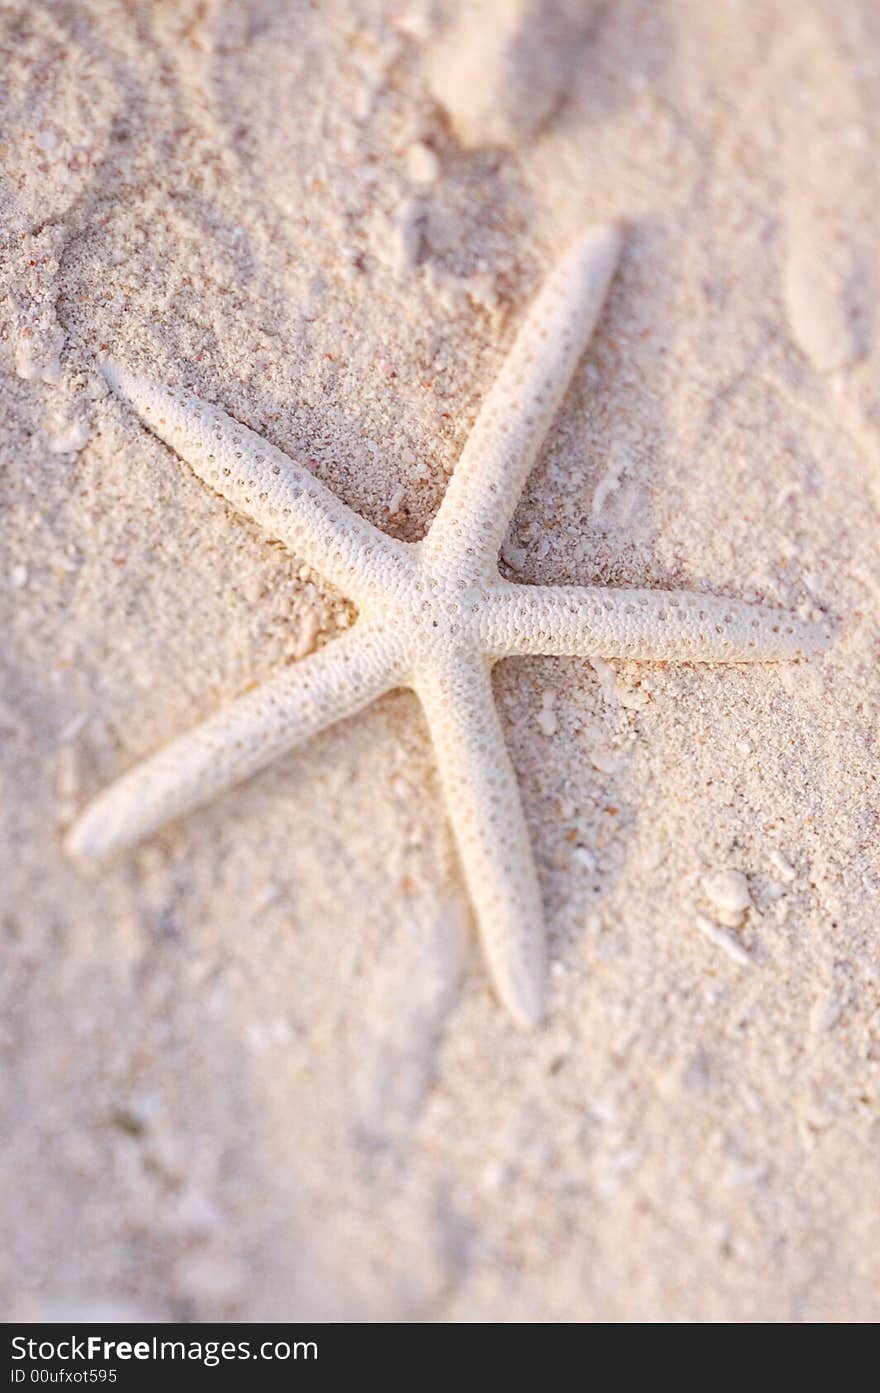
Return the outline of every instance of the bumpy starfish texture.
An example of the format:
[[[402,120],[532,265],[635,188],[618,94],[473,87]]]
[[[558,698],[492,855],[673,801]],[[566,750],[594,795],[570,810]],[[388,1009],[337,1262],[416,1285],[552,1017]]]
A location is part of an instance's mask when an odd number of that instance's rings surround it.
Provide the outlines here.
[[[533,1025],[543,1014],[545,948],[540,893],[517,786],[493,700],[490,672],[495,660],[517,654],[546,654],[712,662],[770,661],[798,657],[823,647],[824,634],[780,611],[713,596],[672,591],[512,585],[498,574],[497,558],[509,519],[599,315],[620,249],[617,229],[600,226],[580,238],[545,281],[483,406],[433,524],[422,543],[408,544],[391,539],[345,506],[304,467],[189,391],[161,388],[110,363],[104,369],[111,387],[207,484],[350,596],[358,607],[358,622],[342,637],[275,676],[137,766],[98,796],[70,829],[65,846],[77,859],[95,859],[128,846],[249,776],[318,731],[359,711],[391,688],[412,686],[424,705],[457,847],[496,992],[519,1023]]]

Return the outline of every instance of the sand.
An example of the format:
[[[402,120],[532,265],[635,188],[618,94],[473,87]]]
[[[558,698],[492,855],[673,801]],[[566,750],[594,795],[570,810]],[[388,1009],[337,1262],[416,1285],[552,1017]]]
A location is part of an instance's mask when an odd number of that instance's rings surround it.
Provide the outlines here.
[[[880,866],[878,788],[880,417],[878,295],[880,16],[870,0],[804,3],[667,0],[449,3],[13,0],[0,13],[0,456],[2,485],[0,731],[4,1237],[0,1273],[5,1317],[483,1321],[876,1321],[880,1315]],[[511,1025],[491,995],[445,821],[424,721],[413,697],[393,695],[87,880],[62,856],[62,831],[85,800],[140,757],[352,622],[348,601],[214,496],[109,393],[96,363],[106,351],[159,382],[189,384],[313,468],[350,505],[399,538],[422,536],[527,302],[574,231],[613,217],[625,226],[624,256],[606,311],[510,529],[504,564],[519,581],[690,586],[828,616],[836,639],[824,658],[791,666],[710,668],[532,658],[500,664],[494,679],[544,887],[552,965],[547,1024],[530,1034]]]

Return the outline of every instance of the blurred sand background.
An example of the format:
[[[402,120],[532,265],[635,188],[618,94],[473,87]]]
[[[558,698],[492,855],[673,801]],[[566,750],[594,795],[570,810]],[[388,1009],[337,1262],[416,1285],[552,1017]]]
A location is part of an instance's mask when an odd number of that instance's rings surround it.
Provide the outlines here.
[[[9,0],[0,7],[0,683],[3,1311],[8,1318],[325,1319],[464,1321],[871,1321],[880,1318],[880,856],[878,814],[880,403],[878,310],[880,11],[870,0],[479,0],[328,0]],[[823,660],[789,667],[702,669],[538,658],[500,664],[494,679],[544,885],[552,963],[548,1023],[531,1036],[513,1028],[493,999],[478,953],[417,703],[396,694],[86,881],[62,857],[60,835],[78,806],[137,759],[351,622],[347,601],[215,497],[109,393],[95,364],[103,351],[160,382],[188,384],[312,467],[347,502],[394,536],[417,539],[433,516],[475,414],[539,280],[575,230],[612,216],[627,227],[623,258],[604,316],[510,529],[503,565],[520,580],[692,587],[830,616],[837,641]],[[723,927],[750,956],[740,967],[700,927]]]

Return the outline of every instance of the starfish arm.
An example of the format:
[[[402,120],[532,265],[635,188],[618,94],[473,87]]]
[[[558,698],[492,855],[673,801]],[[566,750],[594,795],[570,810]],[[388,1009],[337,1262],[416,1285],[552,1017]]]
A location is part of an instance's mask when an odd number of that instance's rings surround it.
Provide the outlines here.
[[[679,591],[514,585],[503,580],[492,587],[486,601],[483,631],[487,651],[495,657],[532,654],[616,657],[650,661],[683,661],[717,663],[763,662],[794,659],[816,653],[827,645],[828,635],[820,625],[801,622],[783,610],[707,594]]]
[[[516,779],[504,741],[493,698],[489,663],[482,655],[457,652],[416,671],[415,685],[427,715],[444,792],[463,871],[468,886],[491,976],[500,999],[520,1025],[534,1026],[543,1014],[545,951],[540,894]]]
[[[384,586],[404,585],[413,568],[407,545],[393,540],[346,506],[305,467],[215,406],[205,402],[189,390],[160,387],[114,363],[105,362],[102,369],[112,390],[133,408],[145,425],[167,445],[204,481],[241,513],[252,519],[355,600],[374,598]]]
[[[80,862],[94,861],[142,840],[169,821],[200,806],[249,777],[298,744],[336,722],[354,714],[405,678],[406,666],[397,641],[386,632],[360,623],[350,632],[241,697],[137,766],[99,794],[84,810],[66,835],[65,850]]]
[[[620,235],[615,227],[599,226],[582,236],[552,271],[528,313],[511,350],[479,414],[424,545],[426,556],[442,567],[460,569],[465,581],[485,578],[495,572],[499,549],[525,482],[596,323],[619,255]]]

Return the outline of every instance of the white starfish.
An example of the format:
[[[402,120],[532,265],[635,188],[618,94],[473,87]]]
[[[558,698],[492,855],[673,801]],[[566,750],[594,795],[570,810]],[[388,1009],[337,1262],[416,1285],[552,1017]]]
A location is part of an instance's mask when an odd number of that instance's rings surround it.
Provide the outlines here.
[[[514,585],[498,575],[497,558],[509,519],[600,312],[619,252],[618,230],[600,226],[580,238],[552,272],[534,303],[481,411],[433,524],[423,542],[409,545],[389,538],[350,510],[301,465],[189,391],[160,388],[112,364],[104,369],[110,383],[149,427],[223,497],[291,548],[354,600],[360,615],[350,632],[261,685],[137,766],[98,796],[70,829],[65,846],[76,858],[97,858],[127,846],[241,781],[310,736],[359,710],[393,687],[413,686],[426,712],[458,850],[496,992],[519,1023],[534,1024],[543,1014],[545,948],[539,888],[517,787],[493,700],[490,673],[496,659],[519,654],[594,655],[661,661],[743,662],[797,657],[823,646],[823,634],[781,612],[688,592]]]

